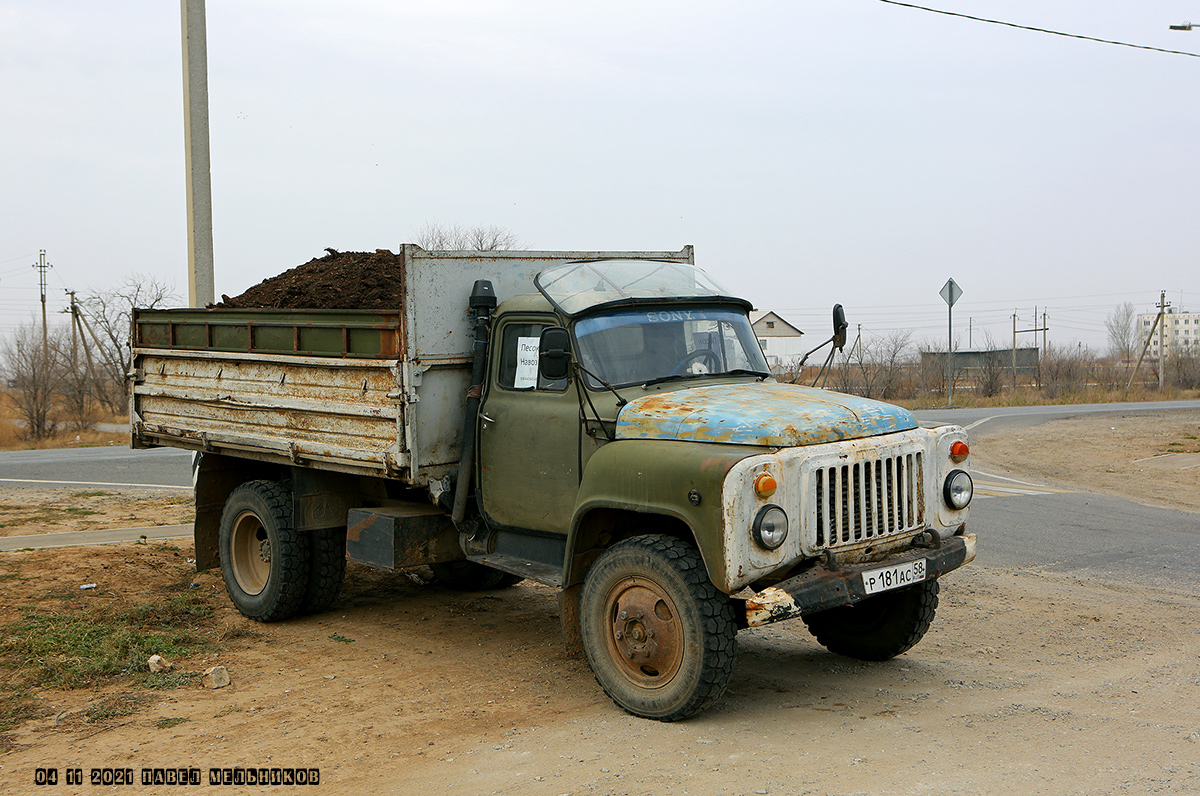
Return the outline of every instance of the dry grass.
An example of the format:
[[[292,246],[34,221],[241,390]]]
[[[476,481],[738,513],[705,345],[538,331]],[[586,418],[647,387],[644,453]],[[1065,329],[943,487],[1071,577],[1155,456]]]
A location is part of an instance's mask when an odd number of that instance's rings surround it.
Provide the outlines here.
[[[45,565],[55,557],[47,554],[0,560],[0,597],[0,749],[4,746],[4,734],[23,722],[47,714],[47,706],[39,698],[46,689],[116,689],[73,718],[80,723],[107,721],[134,713],[152,700],[149,692],[194,684],[199,672],[189,670],[185,662],[196,653],[218,650],[221,629],[214,616],[214,593],[191,587],[192,570],[170,545],[154,545],[136,553],[120,549],[74,553],[85,566],[99,565],[100,576],[89,572],[88,577],[101,582],[100,590],[84,593],[74,587],[79,575]],[[152,654],[159,654],[178,664],[175,672],[151,675],[145,663]]]
[[[53,436],[40,440],[28,438],[20,421],[20,415],[16,408],[11,390],[0,390],[0,450],[23,450],[116,445],[128,445],[128,434],[124,432],[113,433],[95,430],[77,431],[62,430]],[[128,419],[124,414],[99,416],[96,423],[127,425]]]
[[[1140,387],[1126,389],[1089,386],[1076,390],[1063,390],[1052,397],[1033,386],[1004,391],[995,397],[985,397],[972,391],[956,388],[954,395],[954,408],[989,408],[1109,403],[1131,403],[1184,400],[1200,400],[1200,390],[1190,390],[1167,387],[1161,391]],[[887,399],[891,402],[912,409],[945,409],[945,397],[943,393],[935,396],[928,395],[909,399]]]
[[[63,432],[41,440],[34,440],[25,437],[22,429],[10,421],[0,421],[0,450],[19,450],[52,449],[77,447],[122,446],[128,445],[129,437],[128,433],[114,433],[94,430],[79,432]]]

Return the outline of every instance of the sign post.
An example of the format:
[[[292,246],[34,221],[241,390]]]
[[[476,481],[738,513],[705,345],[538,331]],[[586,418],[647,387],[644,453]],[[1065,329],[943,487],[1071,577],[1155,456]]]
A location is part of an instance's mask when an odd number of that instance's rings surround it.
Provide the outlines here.
[[[951,277],[942,288],[940,294],[948,306],[948,336],[947,359],[947,407],[952,406],[953,383],[952,355],[953,343],[952,307],[960,297],[963,291]]]

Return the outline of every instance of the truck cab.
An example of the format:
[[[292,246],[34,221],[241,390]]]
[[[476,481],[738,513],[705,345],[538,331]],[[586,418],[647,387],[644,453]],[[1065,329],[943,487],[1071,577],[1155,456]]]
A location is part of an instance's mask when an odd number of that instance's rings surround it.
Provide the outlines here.
[[[514,297],[499,305],[492,326],[490,366],[476,425],[479,452],[475,494],[487,541],[476,548],[475,560],[533,577],[535,551],[542,551],[548,581],[564,587],[564,617],[580,617],[578,640],[602,684],[623,708],[656,718],[677,718],[703,708],[721,689],[703,685],[733,652],[730,629],[695,644],[679,612],[712,610],[732,630],[803,616],[823,643],[835,651],[867,659],[889,658],[913,646],[929,626],[937,600],[937,577],[974,558],[974,537],[965,533],[970,486],[965,435],[960,428],[921,429],[907,410],[877,401],[775,381],[749,324],[749,305],[688,264],[611,261],[559,265],[536,276],[539,294]],[[702,598],[643,567],[654,556],[658,567],[683,566],[678,579],[703,578]],[[682,650],[711,646],[711,662],[678,660]],[[663,697],[688,681],[675,702]]]

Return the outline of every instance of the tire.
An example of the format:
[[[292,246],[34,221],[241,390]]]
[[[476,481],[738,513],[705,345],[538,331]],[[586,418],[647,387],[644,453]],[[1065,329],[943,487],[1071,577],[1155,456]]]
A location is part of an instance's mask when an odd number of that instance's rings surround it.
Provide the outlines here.
[[[309,614],[324,612],[335,602],[343,582],[346,568],[346,528],[313,529],[309,534],[309,552],[310,572],[306,590],[299,609],[300,613]]]
[[[296,532],[293,525],[291,493],[278,483],[267,481],[251,481],[237,487],[226,501],[222,514],[219,533],[221,569],[228,594],[238,610],[249,618],[265,622],[285,619],[295,614],[304,599],[309,579],[309,541]]]
[[[475,562],[463,560],[451,562],[435,563],[430,565],[439,582],[452,589],[471,592],[509,588],[524,580],[521,576],[492,568]]]
[[[732,602],[712,584],[697,549],[681,540],[659,534],[627,539],[604,552],[588,572],[582,590],[580,608],[580,632],[585,654],[598,683],[616,704],[633,715],[663,721],[681,720],[710,708],[723,694],[731,678],[736,654],[736,623]]]
[[[939,584],[936,579],[899,590],[880,594],[859,603],[826,610],[802,618],[819,643],[833,653],[866,661],[884,661],[901,654],[919,642],[929,628],[938,605]]]

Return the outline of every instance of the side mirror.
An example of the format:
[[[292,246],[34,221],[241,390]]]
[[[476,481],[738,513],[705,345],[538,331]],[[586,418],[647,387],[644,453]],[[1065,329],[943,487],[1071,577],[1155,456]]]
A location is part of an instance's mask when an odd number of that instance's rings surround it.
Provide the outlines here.
[[[542,378],[552,381],[557,381],[567,377],[571,358],[569,334],[565,328],[559,327],[548,327],[542,331],[539,343],[539,373]]]
[[[848,325],[842,305],[835,304],[832,311],[833,325],[833,336],[832,340],[834,347],[840,350],[844,348],[846,341]]]

